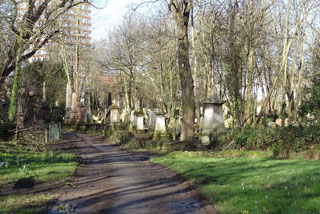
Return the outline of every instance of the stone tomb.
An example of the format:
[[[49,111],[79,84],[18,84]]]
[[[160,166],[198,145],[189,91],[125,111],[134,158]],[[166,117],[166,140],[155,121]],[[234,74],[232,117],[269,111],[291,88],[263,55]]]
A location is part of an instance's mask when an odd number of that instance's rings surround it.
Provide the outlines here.
[[[81,101],[78,105],[78,115],[77,122],[84,123],[85,121],[85,110],[86,112],[85,108],[85,104],[82,102]]]
[[[137,132],[144,132],[144,115],[141,111],[140,113],[137,113],[136,116],[136,128]]]
[[[157,112],[156,115],[156,119],[155,130],[153,134],[153,140],[157,140],[164,139],[168,138],[168,136],[165,123],[165,113],[161,112]]]
[[[110,109],[110,122],[114,124],[119,122],[118,120],[119,108],[116,106],[112,106]]]
[[[223,116],[222,103],[223,105],[224,101],[216,97],[214,97],[204,102],[204,114],[202,132],[202,137],[201,142],[205,145],[209,145],[211,141],[212,143],[213,141],[213,137],[214,135],[218,135],[225,132],[225,130]]]
[[[151,109],[149,111],[149,121],[148,126],[149,124],[149,129],[153,129],[151,130],[155,129],[157,116],[156,113],[160,111],[159,110],[155,108]]]

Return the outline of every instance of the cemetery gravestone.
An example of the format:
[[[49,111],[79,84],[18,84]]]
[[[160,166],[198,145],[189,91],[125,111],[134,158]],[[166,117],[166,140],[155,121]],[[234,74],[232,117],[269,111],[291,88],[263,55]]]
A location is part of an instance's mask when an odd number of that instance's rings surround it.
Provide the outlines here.
[[[168,136],[166,129],[165,122],[165,113],[159,112],[157,112],[156,115],[156,121],[155,130],[153,134],[153,140],[155,140],[166,139]]]
[[[212,98],[205,102],[204,105],[204,111],[203,128],[202,135],[203,133],[202,142],[205,146],[206,145],[213,141],[213,135],[218,135],[224,132],[225,130],[223,118],[222,103],[223,105],[224,101],[216,97],[212,97]]]
[[[158,109],[154,108],[155,109],[151,109],[149,112],[149,122],[148,126],[149,124],[149,129],[153,129],[151,130],[155,129],[156,123],[156,119],[157,117],[156,112],[158,112]]]
[[[118,119],[119,109],[117,106],[112,106],[110,110],[110,115],[111,121],[109,122],[114,123],[118,123]]]
[[[144,130],[144,115],[143,113],[139,113],[138,112],[136,121],[137,125],[136,123],[137,131],[139,132],[143,132]]]
[[[49,123],[49,140],[52,141],[56,141],[60,139],[61,135],[61,128],[59,124],[55,123],[51,123],[50,125]]]
[[[79,102],[78,109],[78,121],[76,122],[81,122],[81,123],[85,121],[85,104],[81,102],[80,104]]]

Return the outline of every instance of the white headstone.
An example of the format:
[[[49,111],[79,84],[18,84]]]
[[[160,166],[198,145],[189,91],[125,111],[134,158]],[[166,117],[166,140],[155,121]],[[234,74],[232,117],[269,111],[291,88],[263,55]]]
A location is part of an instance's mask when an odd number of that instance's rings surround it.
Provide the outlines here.
[[[205,107],[204,114],[203,129],[206,129],[212,131],[210,132],[214,131],[214,129],[224,126],[223,116],[222,112],[222,108],[220,107],[221,108],[221,112],[217,111],[217,107],[212,103],[207,103]]]
[[[144,126],[143,119],[144,119],[142,115],[138,115],[136,121],[137,119],[137,122],[136,127],[137,125],[137,130],[144,130]]]
[[[156,121],[157,115],[154,113],[158,111],[157,109],[151,109],[149,112],[149,127],[155,127],[156,125]]]
[[[116,108],[110,110],[110,115],[111,123],[117,123],[118,121],[118,109]]]
[[[157,114],[156,117],[157,115],[156,120],[155,131],[160,132],[166,132],[165,119],[164,114]]]

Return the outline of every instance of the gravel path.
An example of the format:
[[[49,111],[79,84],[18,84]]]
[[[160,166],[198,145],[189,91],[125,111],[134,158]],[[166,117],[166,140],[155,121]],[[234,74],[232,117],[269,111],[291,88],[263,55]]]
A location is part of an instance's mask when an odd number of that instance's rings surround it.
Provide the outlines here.
[[[148,162],[149,157],[145,155],[129,153],[99,138],[84,134],[66,133],[69,139],[65,148],[66,151],[75,153],[80,156],[78,168],[73,182],[69,183],[69,188],[63,190],[60,194],[61,196],[50,212],[51,214],[66,213],[107,214],[160,214],[164,213],[173,214],[184,214],[217,213],[212,206],[206,204],[196,192],[185,183],[181,183],[177,178],[176,174],[159,165]]]

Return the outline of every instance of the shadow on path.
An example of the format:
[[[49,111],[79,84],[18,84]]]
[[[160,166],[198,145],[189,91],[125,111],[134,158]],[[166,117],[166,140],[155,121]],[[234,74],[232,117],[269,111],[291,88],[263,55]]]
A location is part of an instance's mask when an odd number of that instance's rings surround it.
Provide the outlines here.
[[[101,213],[122,214],[167,213],[165,214],[196,213],[217,213],[210,205],[205,206],[199,201],[197,193],[185,184],[179,183],[174,173],[159,165],[151,163],[147,161],[148,157],[129,153],[120,149],[116,146],[110,144],[104,141],[100,138],[84,134],[66,133],[71,141],[70,146],[65,148],[65,152],[72,152],[80,156],[80,163],[77,169],[75,177],[69,188],[62,192],[60,197],[56,204],[51,210],[50,214],[63,213],[84,213],[97,214]]]

